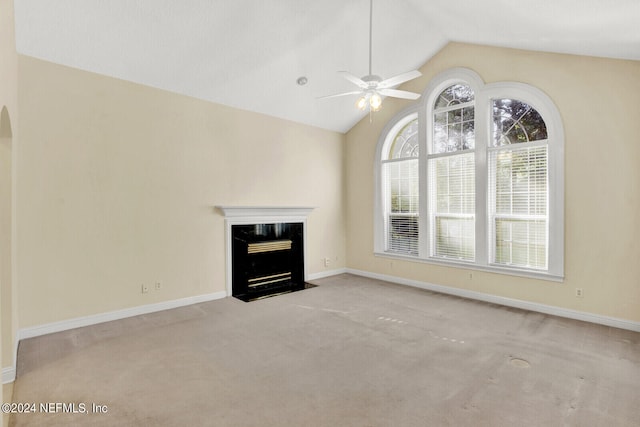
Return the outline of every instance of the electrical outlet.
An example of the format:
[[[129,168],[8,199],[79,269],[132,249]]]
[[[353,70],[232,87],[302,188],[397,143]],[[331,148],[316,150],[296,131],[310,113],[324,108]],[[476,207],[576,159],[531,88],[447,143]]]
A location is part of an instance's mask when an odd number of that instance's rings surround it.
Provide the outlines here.
[[[330,258],[326,257],[328,258],[324,258],[324,265],[325,267],[329,267],[330,263]]]
[[[575,288],[575,296],[579,298],[580,298],[584,297],[583,290],[582,288]]]
[[[148,290],[148,285],[146,284],[142,284],[141,287],[141,291],[144,295],[144,293],[148,293],[149,289]]]
[[[155,285],[155,290],[158,291],[162,289],[162,283],[160,282],[156,282]]]

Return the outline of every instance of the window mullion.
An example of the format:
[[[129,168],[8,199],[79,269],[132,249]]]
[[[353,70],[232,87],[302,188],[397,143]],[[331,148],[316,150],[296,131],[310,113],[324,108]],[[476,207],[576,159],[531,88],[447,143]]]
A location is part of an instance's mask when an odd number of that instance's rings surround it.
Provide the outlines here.
[[[476,223],[475,234],[476,264],[484,266],[489,264],[489,236],[490,232],[488,217],[488,192],[490,191],[488,177],[487,148],[489,144],[490,132],[489,124],[490,122],[490,110],[489,105],[490,101],[484,92],[480,91],[476,94],[475,115],[475,136],[476,140],[475,145],[475,205]]]
[[[428,165],[427,156],[428,150],[427,145],[429,141],[428,135],[433,135],[433,127],[432,120],[427,120],[427,113],[426,109],[421,109],[418,114],[418,121],[419,127],[418,131],[419,139],[419,187],[420,191],[419,204],[419,223],[418,221],[419,236],[418,249],[419,257],[426,258],[429,256],[429,228],[428,224],[429,218],[429,199],[427,191],[428,187]]]

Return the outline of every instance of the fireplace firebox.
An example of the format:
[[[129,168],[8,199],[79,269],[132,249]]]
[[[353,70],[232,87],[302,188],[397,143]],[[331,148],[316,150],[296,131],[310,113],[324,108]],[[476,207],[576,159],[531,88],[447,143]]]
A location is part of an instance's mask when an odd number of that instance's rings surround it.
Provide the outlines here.
[[[231,226],[232,240],[232,296],[247,302],[271,296],[305,289],[304,272],[303,223],[286,223],[246,224]]]

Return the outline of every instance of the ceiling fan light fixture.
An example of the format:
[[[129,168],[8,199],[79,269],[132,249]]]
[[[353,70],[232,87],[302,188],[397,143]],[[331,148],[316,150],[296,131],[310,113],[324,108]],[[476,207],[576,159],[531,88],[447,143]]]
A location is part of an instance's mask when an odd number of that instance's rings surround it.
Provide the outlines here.
[[[380,110],[382,106],[382,97],[378,92],[374,91],[368,91],[367,93],[359,98],[356,103],[356,107],[364,112],[368,107],[371,111],[376,112]]]
[[[367,96],[363,96],[359,98],[356,103],[357,108],[364,111],[366,109],[368,102]]]
[[[369,101],[370,106],[371,110],[375,112],[380,110],[382,105],[382,99],[380,95],[376,92],[374,92],[370,98]]]

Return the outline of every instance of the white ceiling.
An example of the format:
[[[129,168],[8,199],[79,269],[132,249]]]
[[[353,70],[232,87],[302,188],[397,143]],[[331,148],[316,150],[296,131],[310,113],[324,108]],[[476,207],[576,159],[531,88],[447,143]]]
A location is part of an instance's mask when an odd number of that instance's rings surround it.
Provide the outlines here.
[[[360,77],[368,74],[369,0],[14,0],[17,50],[22,54],[218,103],[345,133],[365,115],[354,107],[357,96],[317,100],[321,96],[350,90],[354,87],[336,73],[345,69]],[[373,72],[385,78],[420,67],[449,41],[456,41],[533,50],[640,60],[640,0],[374,0],[373,33]],[[306,75],[309,83],[298,87],[296,78]]]

